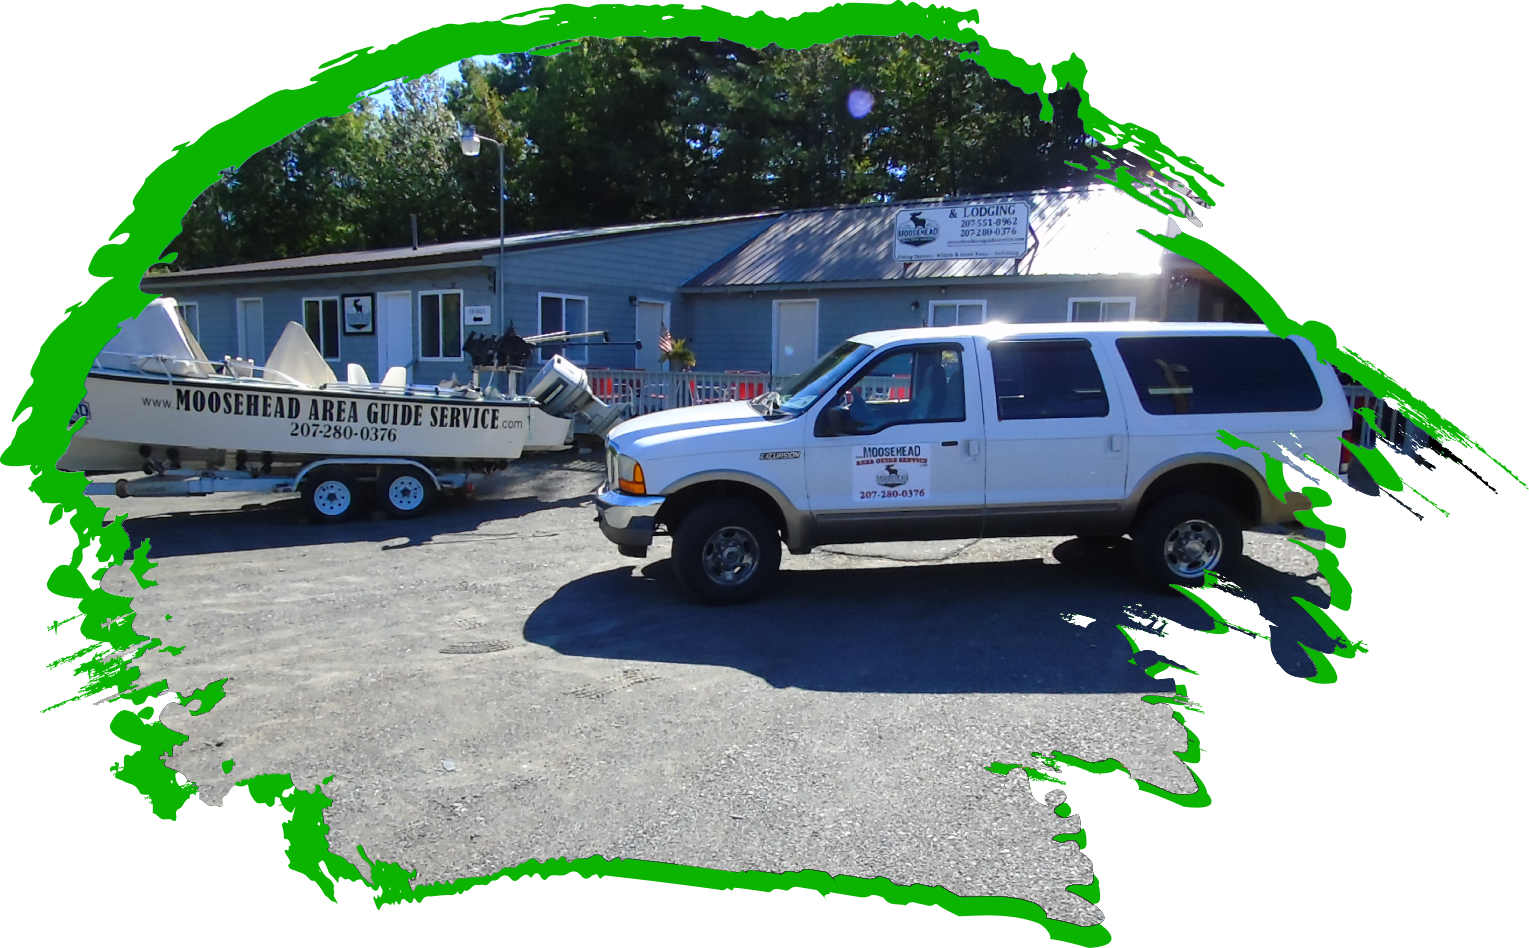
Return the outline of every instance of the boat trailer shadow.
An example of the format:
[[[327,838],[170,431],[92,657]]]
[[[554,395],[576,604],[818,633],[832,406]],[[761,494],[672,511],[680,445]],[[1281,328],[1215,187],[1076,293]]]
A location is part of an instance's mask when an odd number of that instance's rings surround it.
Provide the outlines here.
[[[385,552],[416,547],[450,538],[464,542],[492,537],[472,537],[485,523],[515,519],[544,510],[582,506],[589,503],[587,496],[546,500],[529,496],[503,499],[444,500],[429,512],[415,519],[388,519],[375,510],[343,524],[309,525],[301,499],[293,497],[271,502],[247,504],[238,509],[169,512],[136,517],[129,515],[123,524],[134,547],[149,540],[151,559],[194,555],[244,552],[353,543],[375,543]]]

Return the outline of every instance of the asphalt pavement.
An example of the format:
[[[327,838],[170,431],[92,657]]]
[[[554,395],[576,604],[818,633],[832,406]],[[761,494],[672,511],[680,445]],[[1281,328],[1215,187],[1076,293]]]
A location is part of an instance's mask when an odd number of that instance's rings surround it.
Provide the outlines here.
[[[1145,590],[1129,568],[1129,545],[1048,538],[836,547],[784,558],[779,585],[763,601],[722,609],[689,602],[670,577],[663,538],[645,561],[624,558],[599,534],[590,498],[602,475],[594,454],[523,460],[487,482],[474,500],[446,505],[417,520],[308,526],[297,499],[230,495],[189,499],[101,498],[151,550],[153,587],[136,593],[139,628],[185,650],[144,656],[144,682],[164,678],[181,693],[227,677],[227,697],[207,715],[167,708],[164,721],[191,738],[170,760],[214,804],[245,776],[289,772],[302,789],[328,778],[330,846],[364,868],[355,848],[418,873],[416,883],[482,875],[532,859],[602,855],[735,870],[813,870],[1037,901],[1052,918],[1092,925],[1103,913],[1064,887],[1092,880],[1092,865],[1075,844],[1051,839],[1080,827],[1036,799],[1022,770],[993,773],[991,763],[1033,763],[1032,751],[1121,760],[1134,776],[1176,793],[1195,789],[1178,757],[1186,739],[1169,706],[1140,700],[1173,684],[1146,678],[1115,626],[1131,607],[1204,629],[1210,621],[1182,596]],[[1233,577],[1285,634],[1270,645],[1288,671],[1301,674],[1300,630],[1310,625],[1288,596],[1328,601],[1312,556],[1272,535],[1248,534],[1249,561]],[[133,577],[114,568],[106,588],[130,593]]]

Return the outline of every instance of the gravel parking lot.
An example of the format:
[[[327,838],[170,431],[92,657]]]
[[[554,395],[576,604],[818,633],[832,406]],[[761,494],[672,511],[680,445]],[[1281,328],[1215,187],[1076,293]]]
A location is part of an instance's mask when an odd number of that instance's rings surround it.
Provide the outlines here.
[[[301,789],[332,775],[328,818],[334,851],[402,863],[424,882],[485,874],[532,859],[605,855],[735,870],[816,870],[1034,900],[1054,918],[1090,925],[1103,913],[1064,888],[1093,878],[1087,854],[1051,838],[1079,827],[1036,800],[1022,771],[990,773],[992,762],[1028,763],[1033,750],[1121,760],[1136,776],[1176,793],[1195,783],[1175,755],[1186,739],[1167,706],[1142,703],[1140,694],[1172,687],[1147,680],[1114,627],[1130,605],[1203,629],[1209,621],[1181,596],[1144,591],[1130,571],[1128,547],[1051,538],[825,548],[805,557],[788,556],[774,595],[750,605],[717,610],[686,600],[669,577],[664,539],[647,561],[622,558],[597,530],[590,498],[602,473],[591,454],[522,461],[484,485],[477,497],[409,522],[371,518],[338,527],[308,527],[296,500],[229,495],[175,500],[98,498],[152,544],[155,586],[135,596],[140,628],[186,649],[176,656],[157,651],[143,659],[145,682],[165,678],[180,692],[228,677],[227,698],[209,715],[168,708],[163,719],[191,738],[170,761],[216,803],[239,778],[290,772]],[[1249,562],[1232,576],[1290,636],[1304,626],[1289,595],[1327,602],[1312,556],[1271,535],[1248,534]],[[1275,655],[1294,673],[1304,657],[1292,639],[1275,639]],[[107,579],[112,592],[132,592],[132,577],[118,568]],[[1065,613],[1095,618],[1086,628],[1066,621]]]

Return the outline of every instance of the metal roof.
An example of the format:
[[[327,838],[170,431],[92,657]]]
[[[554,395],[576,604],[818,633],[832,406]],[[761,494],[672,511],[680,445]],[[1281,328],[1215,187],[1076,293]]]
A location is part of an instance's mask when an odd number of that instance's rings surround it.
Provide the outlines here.
[[[1136,231],[1161,232],[1164,216],[1112,186],[1086,187],[790,211],[753,239],[688,282],[685,289],[924,279],[1032,276],[1161,274],[1163,250]],[[904,262],[894,260],[893,241],[897,211],[912,207],[990,200],[1001,197],[1025,199],[1031,206],[1032,255],[1016,269],[1013,258]]]
[[[500,240],[496,237],[421,246],[417,249],[407,247],[334,253],[145,275],[145,286],[169,284],[182,280],[230,276],[260,277],[304,273],[323,273],[403,267],[478,260],[498,250]],[[596,228],[570,229],[506,235],[504,241],[506,252],[571,242],[602,239],[658,230],[778,217],[780,211],[760,213],[644,223]]]
[[[1274,337],[1263,324],[1244,323],[1130,320],[1125,321],[1024,323],[988,322],[983,324],[937,327],[919,327],[865,332],[852,336],[850,340],[878,347],[887,343],[931,339],[946,339],[974,336],[991,340],[1037,336],[1092,337],[1174,335],[1210,335]]]

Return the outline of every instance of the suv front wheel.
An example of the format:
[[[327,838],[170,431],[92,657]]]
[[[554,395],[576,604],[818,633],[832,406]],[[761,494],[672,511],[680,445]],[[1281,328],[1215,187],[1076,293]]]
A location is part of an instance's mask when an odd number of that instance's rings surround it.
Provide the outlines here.
[[[671,556],[673,570],[681,585],[695,598],[714,605],[741,603],[757,597],[772,581],[779,568],[781,556],[781,544],[778,532],[769,518],[753,504],[735,500],[715,500],[703,504],[684,517],[675,533]]]
[[[1185,494],[1164,499],[1140,515],[1131,531],[1133,556],[1138,570],[1146,580],[1159,587],[1173,585],[1200,586],[1207,571],[1222,571],[1242,555],[1242,525],[1237,515],[1221,501],[1207,495]]]

